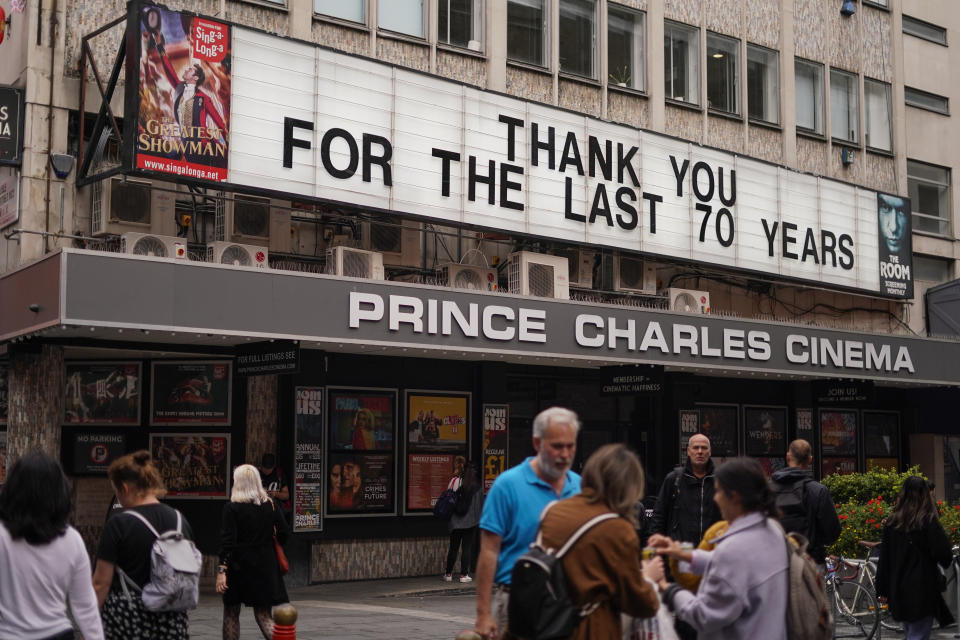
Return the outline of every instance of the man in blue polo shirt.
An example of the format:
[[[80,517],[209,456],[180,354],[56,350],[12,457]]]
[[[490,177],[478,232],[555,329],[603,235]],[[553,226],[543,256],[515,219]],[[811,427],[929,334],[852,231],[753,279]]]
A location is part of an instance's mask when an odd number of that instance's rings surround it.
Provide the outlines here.
[[[539,413],[533,421],[533,446],[537,454],[500,475],[491,488],[484,505],[480,522],[481,544],[476,573],[477,587],[477,616],[474,630],[488,640],[510,637],[507,633],[507,607],[512,569],[517,559],[535,538],[542,509],[552,501],[572,496],[580,492],[580,476],[570,470],[576,451],[576,442],[580,424],[576,413],[564,408],[552,407]]]

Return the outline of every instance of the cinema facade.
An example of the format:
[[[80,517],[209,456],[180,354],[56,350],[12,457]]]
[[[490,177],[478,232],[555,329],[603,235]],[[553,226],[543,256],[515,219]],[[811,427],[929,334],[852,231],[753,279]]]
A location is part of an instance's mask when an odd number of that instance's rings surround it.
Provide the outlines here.
[[[653,487],[681,460],[690,434],[708,433],[716,459],[755,455],[769,471],[781,467],[789,440],[805,436],[814,446],[816,475],[917,464],[943,484],[942,436],[952,432],[960,375],[960,343],[916,335],[910,311],[925,284],[913,275],[913,255],[926,239],[910,235],[910,202],[897,170],[902,123],[891,117],[891,152],[862,145],[852,168],[840,165],[841,143],[796,132],[794,95],[782,91],[777,124],[732,116],[663,96],[659,45],[636,51],[650,82],[624,88],[597,70],[592,80],[511,60],[509,2],[469,3],[482,23],[478,50],[440,43],[437,22],[426,8],[424,42],[377,27],[376,3],[364,3],[363,25],[317,13],[309,34],[294,26],[304,7],[292,0],[282,10],[228,1],[226,13],[203,15],[137,2],[96,23],[122,36],[109,51],[92,36],[76,47],[99,77],[86,84],[66,79],[87,106],[63,130],[76,141],[76,173],[63,182],[72,234],[41,233],[27,195],[5,241],[8,269],[0,278],[0,394],[7,460],[37,446],[60,455],[77,488],[76,523],[93,548],[111,497],[104,468],[122,452],[150,447],[169,487],[168,499],[188,516],[209,559],[217,553],[220,507],[229,496],[231,468],[275,451],[292,487],[292,583],[441,573],[447,530],[430,512],[460,456],[481,467],[486,485],[529,454],[532,416],[555,403],[575,409],[583,420],[576,466],[605,442],[626,442],[641,454]],[[557,0],[560,31],[584,19],[606,39],[615,14],[636,19],[635,43],[652,42],[677,21],[711,31],[766,44],[788,59],[809,45],[788,19],[738,32],[714,15],[666,15],[659,3],[595,3],[592,18]],[[852,67],[903,88],[896,69],[864,52]],[[896,43],[891,11],[864,5],[861,18]],[[88,15],[80,1],[65,8],[67,19]],[[884,216],[906,210],[896,231]],[[609,51],[591,64],[612,69]],[[778,50],[788,33],[798,52]]]

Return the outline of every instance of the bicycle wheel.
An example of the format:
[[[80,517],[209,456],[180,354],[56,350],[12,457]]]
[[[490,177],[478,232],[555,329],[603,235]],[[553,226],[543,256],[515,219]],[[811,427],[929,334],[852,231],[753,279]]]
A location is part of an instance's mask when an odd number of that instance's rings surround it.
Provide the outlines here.
[[[838,580],[833,583],[834,627],[834,638],[860,638],[868,640],[874,637],[880,624],[880,611],[875,596],[867,589],[856,582]]]
[[[883,628],[900,633],[903,629],[902,624],[892,618],[887,603],[883,603],[878,600],[877,605],[880,611],[880,623]],[[875,579],[876,565],[876,560],[869,557],[863,566],[865,585],[876,595]]]

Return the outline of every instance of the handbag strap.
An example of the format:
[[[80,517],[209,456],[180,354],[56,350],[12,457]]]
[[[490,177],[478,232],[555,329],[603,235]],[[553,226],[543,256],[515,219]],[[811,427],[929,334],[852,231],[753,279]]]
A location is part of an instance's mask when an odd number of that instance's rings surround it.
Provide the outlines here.
[[[594,517],[583,524],[572,534],[556,553],[554,557],[562,558],[569,550],[585,533],[596,525],[603,521],[620,517],[611,511]],[[536,543],[538,546],[543,547],[542,536],[542,523],[549,509],[559,501],[552,501],[543,510],[540,517],[540,527],[537,534]]]
[[[152,525],[143,515],[135,511],[127,510],[120,513],[134,516],[140,520],[151,532],[158,539],[161,537],[157,530]],[[176,532],[182,535],[182,526],[181,515],[179,511],[175,509],[177,521]]]

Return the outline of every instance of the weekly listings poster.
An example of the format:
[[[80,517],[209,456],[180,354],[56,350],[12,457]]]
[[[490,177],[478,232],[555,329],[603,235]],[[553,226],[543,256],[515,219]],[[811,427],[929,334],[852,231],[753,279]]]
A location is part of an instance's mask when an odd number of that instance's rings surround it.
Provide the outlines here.
[[[139,169],[215,181],[225,181],[227,177],[231,89],[231,34],[229,25],[207,18],[169,10],[158,5],[144,4],[139,7],[140,56],[139,61],[139,111],[137,115],[136,165]]]
[[[176,362],[154,361],[152,368],[151,425],[229,425],[231,401],[231,364],[225,361],[180,361]]]

